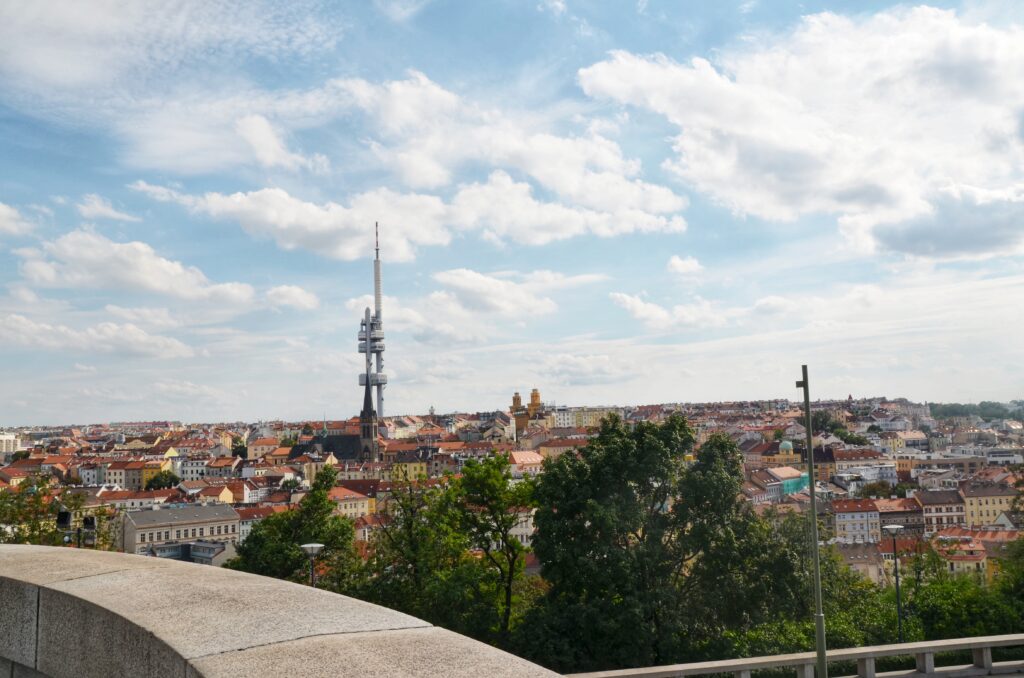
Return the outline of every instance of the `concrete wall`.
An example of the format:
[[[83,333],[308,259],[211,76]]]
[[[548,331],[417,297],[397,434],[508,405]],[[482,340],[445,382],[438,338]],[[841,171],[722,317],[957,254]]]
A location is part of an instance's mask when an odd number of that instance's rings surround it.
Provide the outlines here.
[[[298,584],[211,567],[140,556],[53,547],[0,545],[0,676],[49,676],[53,678],[171,677],[192,678],[310,676],[490,676],[496,678],[556,675],[524,660],[395,611]]]

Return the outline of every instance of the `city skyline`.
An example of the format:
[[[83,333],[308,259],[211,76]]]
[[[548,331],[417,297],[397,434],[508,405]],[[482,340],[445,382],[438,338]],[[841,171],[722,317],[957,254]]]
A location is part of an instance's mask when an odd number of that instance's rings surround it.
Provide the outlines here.
[[[0,353],[7,379],[0,400],[0,425],[141,420],[238,421],[352,417],[362,402],[355,338],[364,307],[373,307],[374,222],[380,222],[388,339],[388,414],[506,409],[513,391],[538,387],[547,399],[579,406],[794,398],[800,363],[810,364],[812,399],[899,395],[918,402],[1021,399],[1024,362],[1017,335],[1024,324],[1024,82],[1024,10],[1006,3],[972,2],[910,7],[875,1],[852,14],[838,3],[737,3],[698,8],[651,0],[618,5],[557,0],[486,5],[422,0],[380,1],[342,10],[316,4],[188,5],[158,11],[141,5],[6,7],[0,14],[0,228]]]

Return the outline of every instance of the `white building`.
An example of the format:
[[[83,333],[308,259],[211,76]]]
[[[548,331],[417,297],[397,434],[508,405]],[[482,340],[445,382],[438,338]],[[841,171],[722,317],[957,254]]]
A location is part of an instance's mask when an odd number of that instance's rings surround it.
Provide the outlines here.
[[[835,536],[838,541],[844,543],[878,543],[881,537],[880,528],[880,518],[878,509],[873,501],[864,499],[846,499],[832,501],[835,524]]]

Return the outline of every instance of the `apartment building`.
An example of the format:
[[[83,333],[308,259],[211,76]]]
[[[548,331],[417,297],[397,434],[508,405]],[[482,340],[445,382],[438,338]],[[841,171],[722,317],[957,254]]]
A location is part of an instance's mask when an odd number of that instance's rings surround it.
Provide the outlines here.
[[[232,506],[220,504],[188,504],[169,507],[154,506],[147,510],[131,511],[124,513],[119,545],[125,553],[144,555],[164,544],[199,540],[232,543],[237,541],[239,534],[239,515]]]

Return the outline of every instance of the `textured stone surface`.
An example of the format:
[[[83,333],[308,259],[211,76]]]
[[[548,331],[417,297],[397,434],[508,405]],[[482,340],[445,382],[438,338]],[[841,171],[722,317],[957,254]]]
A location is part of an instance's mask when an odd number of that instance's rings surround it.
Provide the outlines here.
[[[308,638],[235,652],[194,659],[188,674],[189,678],[236,678],[257,665],[269,676],[301,676],[308,678],[383,676],[443,676],[447,678],[522,678],[529,677],[544,678],[558,675],[528,662],[471,639],[439,628],[431,627],[396,631],[342,634]]]
[[[49,588],[101,606],[111,613],[133,621],[145,630],[162,639],[176,651],[187,658],[295,639],[310,635],[430,626],[426,622],[382,607],[297,584],[200,565],[177,563],[178,567],[155,570],[145,569],[124,570],[51,584]]]
[[[44,674],[39,672],[34,669],[18,664],[12,664],[12,678],[52,678]]]
[[[41,592],[37,670],[55,678],[105,678],[115,676],[181,676],[185,670],[185,659],[162,640],[138,625],[105,607],[87,602],[65,593],[43,588]],[[119,594],[123,597],[135,596],[136,591],[126,590]],[[183,625],[188,625],[188,620],[178,620]],[[70,655],[74,661],[67,660]]]
[[[6,571],[0,569],[0,608],[0,656],[25,665],[34,665],[36,653],[36,620],[38,588],[34,585],[7,578]]]
[[[83,551],[76,549],[21,545],[4,545],[0,550],[0,575],[24,582],[40,585],[128,569],[151,568],[165,568],[172,563],[159,559],[111,552]]]
[[[71,549],[0,545],[0,636],[0,678],[13,676],[65,678],[220,676],[255,678],[299,675],[448,676],[550,676],[555,675],[511,655],[392,610],[296,584],[211,567],[145,557]]]

